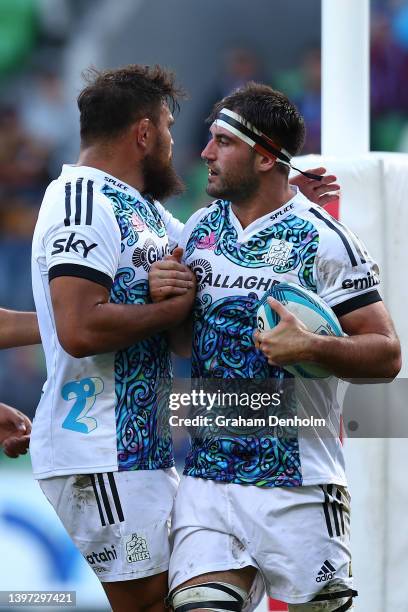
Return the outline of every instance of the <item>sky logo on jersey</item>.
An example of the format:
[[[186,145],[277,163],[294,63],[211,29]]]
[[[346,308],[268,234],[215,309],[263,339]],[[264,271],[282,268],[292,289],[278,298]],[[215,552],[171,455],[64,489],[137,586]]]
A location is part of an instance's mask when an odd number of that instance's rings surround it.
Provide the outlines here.
[[[74,241],[76,234],[75,232],[72,232],[68,238],[63,238],[55,240],[53,244],[54,249],[50,255],[55,255],[64,252],[68,253],[71,249],[72,250],[79,254],[82,250],[82,255],[84,259],[86,259],[90,251],[98,245],[97,243],[93,243],[88,245],[85,240],[81,239]]]
[[[61,394],[64,400],[68,401],[75,400],[74,404],[64,421],[61,427],[73,431],[88,434],[97,428],[97,420],[87,415],[95,403],[96,397],[104,390],[104,384],[102,379],[98,377],[92,377],[68,382],[62,387]]]

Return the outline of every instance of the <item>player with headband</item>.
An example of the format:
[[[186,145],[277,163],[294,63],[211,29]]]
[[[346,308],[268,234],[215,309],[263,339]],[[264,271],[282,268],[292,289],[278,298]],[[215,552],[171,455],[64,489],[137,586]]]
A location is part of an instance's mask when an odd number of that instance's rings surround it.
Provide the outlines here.
[[[379,282],[378,267],[354,234],[319,207],[302,198],[288,181],[290,159],[301,151],[304,138],[304,120],[287,97],[265,85],[251,83],[217,103],[210,118],[211,138],[201,155],[209,167],[207,193],[217,199],[207,207],[196,212],[186,224],[179,244],[184,250],[184,262],[196,273],[198,289],[193,315],[192,337],[182,327],[172,334],[174,348],[185,355],[192,351],[192,377],[198,379],[257,379],[286,381],[285,365],[303,361],[317,362],[339,377],[395,377],[400,367],[400,347],[391,320],[376,288]],[[353,606],[354,590],[351,573],[350,534],[350,505],[341,444],[336,434],[309,438],[297,434],[285,439],[266,429],[224,431],[210,426],[196,428],[176,499],[172,525],[173,547],[170,564],[170,600],[175,612],[207,609],[238,612],[256,607],[264,584],[269,595],[288,603],[290,612],[344,612]],[[293,282],[321,296],[335,311],[348,337],[323,337],[312,334],[278,302],[271,303],[282,320],[274,330],[253,335],[259,300],[275,282]],[[330,423],[339,423],[340,411],[335,395],[335,384],[327,383],[327,393],[311,398],[318,413],[328,415]],[[161,299],[161,289],[170,283],[171,260],[155,263],[150,274],[150,293],[153,299]]]
[[[289,152],[275,144],[269,137],[239,115],[233,111],[226,108],[222,108],[213,124],[226,129],[251,146],[256,152],[276,160],[277,162],[297,171],[304,176],[313,180],[321,181],[323,176],[309,171],[303,171],[295,167],[291,163],[291,156]]]

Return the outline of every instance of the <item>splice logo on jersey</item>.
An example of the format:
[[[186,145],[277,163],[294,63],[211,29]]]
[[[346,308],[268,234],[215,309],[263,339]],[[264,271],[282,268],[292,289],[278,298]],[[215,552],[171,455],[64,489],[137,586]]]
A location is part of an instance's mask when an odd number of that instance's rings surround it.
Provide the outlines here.
[[[119,189],[123,189],[124,191],[128,191],[128,186],[113,178],[114,177],[109,177],[105,176],[104,179],[107,183],[112,184],[119,188]]]

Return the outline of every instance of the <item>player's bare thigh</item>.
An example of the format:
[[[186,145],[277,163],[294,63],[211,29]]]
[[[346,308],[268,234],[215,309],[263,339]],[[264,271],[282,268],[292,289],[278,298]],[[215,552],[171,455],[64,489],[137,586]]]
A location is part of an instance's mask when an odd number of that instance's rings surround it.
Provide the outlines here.
[[[162,572],[162,573],[147,577],[135,580],[112,582],[101,582],[112,608],[113,612],[165,612],[165,601],[168,591],[168,572]]]

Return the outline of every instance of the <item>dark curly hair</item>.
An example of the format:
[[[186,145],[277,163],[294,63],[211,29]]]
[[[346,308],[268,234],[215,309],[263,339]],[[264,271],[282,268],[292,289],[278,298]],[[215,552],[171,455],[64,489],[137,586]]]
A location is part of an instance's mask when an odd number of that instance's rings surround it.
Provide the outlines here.
[[[179,111],[179,99],[185,96],[184,92],[175,82],[175,74],[157,65],[151,67],[133,64],[114,70],[99,71],[94,68],[89,68],[83,75],[88,84],[80,93],[77,100],[80,116],[80,127],[81,139],[84,144],[89,144],[97,140],[113,138],[119,135],[134,122],[143,117],[149,117],[154,123],[158,122],[162,103],[167,103],[172,113]]]

